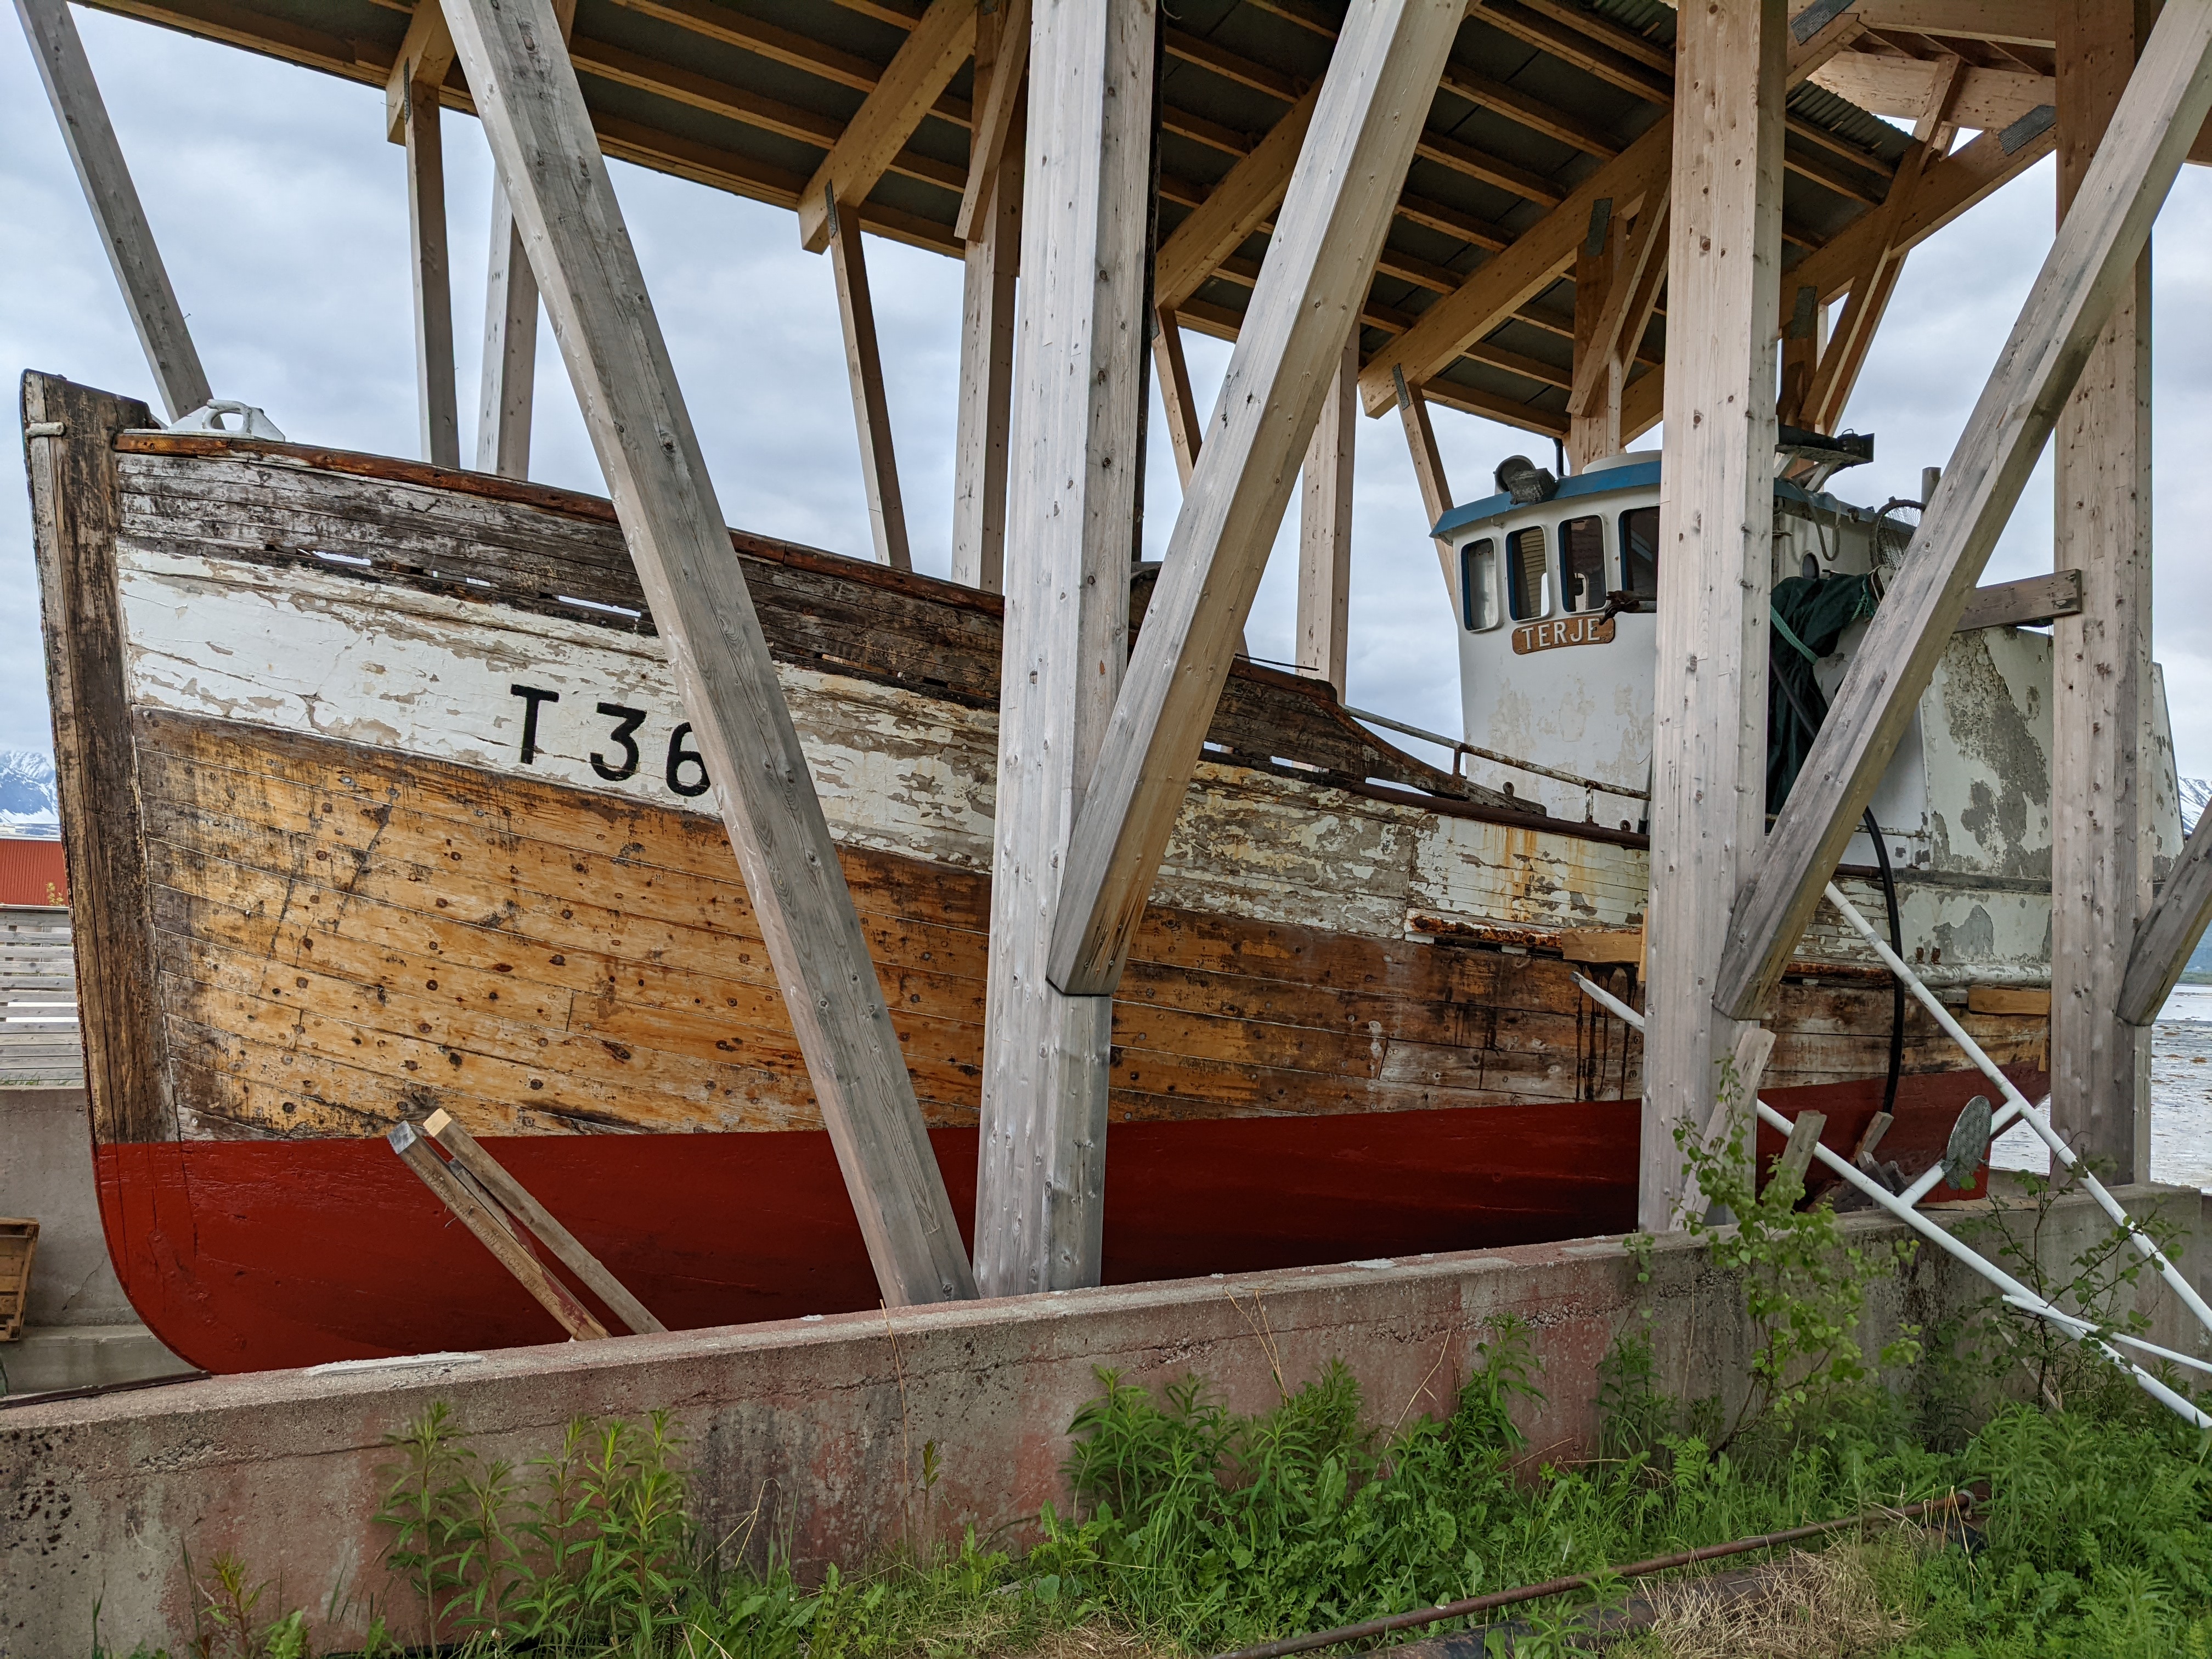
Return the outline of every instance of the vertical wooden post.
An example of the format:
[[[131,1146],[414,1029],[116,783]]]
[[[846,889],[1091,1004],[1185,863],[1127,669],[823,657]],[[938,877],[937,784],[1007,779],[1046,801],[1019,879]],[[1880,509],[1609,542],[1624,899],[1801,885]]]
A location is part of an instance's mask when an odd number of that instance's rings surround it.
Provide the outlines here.
[[[1623,239],[1623,228],[1609,197],[1594,205],[1589,228],[1577,252],[1574,267],[1573,380],[1583,380],[1586,358],[1595,351],[1605,360],[1596,371],[1602,377],[1588,414],[1571,410],[1566,450],[1571,471],[1580,474],[1591,461],[1618,452],[1621,447],[1620,406],[1626,379],[1621,354],[1613,351],[1611,341],[1599,339],[1600,325],[1613,285]]]
[[[1296,658],[1299,674],[1328,679],[1341,699],[1345,692],[1355,436],[1358,420],[1358,331],[1356,325],[1346,343],[1342,361],[1305,455],[1303,470]]]
[[[1156,7],[1152,0],[1053,0],[1035,9],[1030,52],[1031,84],[1054,92],[1030,103],[1018,388],[1015,408],[992,915],[975,1242],[977,1282],[984,1295],[1016,1294],[1097,1283],[1101,1267],[1111,997],[1062,994],[1047,981],[1047,960],[1070,832],[1121,682],[1127,651],[1128,567],[1137,508],[1134,449],[1139,428]]]
[[[1677,44],[1664,453],[1662,490],[1645,1053],[1638,1224],[1653,1232],[1676,1228],[1686,1176],[1675,1128],[1706,1123],[1740,1026],[1716,1013],[1712,1000],[1731,901],[1763,838],[1768,599],[1771,576],[1772,470],[1786,42],[1783,0],[1748,0],[1741,5],[1701,4],[1683,9]]]
[[[1010,136],[997,156],[977,155],[973,164],[993,173],[988,186],[976,185],[981,204],[974,236],[965,244],[963,322],[956,441],[951,576],[957,582],[994,592],[1002,590],[1010,414],[1012,400],[1023,152]],[[975,101],[980,107],[998,106],[998,77],[1008,70],[1018,75],[1024,59],[1000,33],[1008,4],[978,17]]]
[[[1784,317],[1781,345],[1781,374],[1778,415],[1779,424],[1803,427],[1806,407],[1826,339],[1826,309],[1820,303],[1818,289],[1811,285],[1793,285],[1782,308]]]
[[[154,239],[65,0],[16,0],[18,13],[77,175],[167,415],[172,421],[211,401],[212,392]]]
[[[885,1302],[896,1305],[972,1296],[971,1273],[858,916],[691,422],[550,0],[447,0],[453,34],[643,588],[701,751]]]
[[[503,185],[494,179],[490,244],[475,463],[476,470],[514,478],[528,477],[538,306],[537,285]]]
[[[894,452],[876,329],[856,205],[840,206],[833,198],[828,202],[829,245],[834,270],[874,553],[877,562],[902,571],[912,569],[907,528]]]
[[[408,175],[419,425],[423,457],[435,465],[459,467],[459,447],[446,207],[438,89],[432,84],[410,80],[405,90],[404,132]]]
[[[2081,1154],[2109,1162],[2112,1179],[2148,1179],[2150,1029],[2125,1023],[2118,1011],[2130,945],[2150,902],[2151,617],[2151,252],[2144,249],[2056,427],[2056,562],[2082,571],[2083,611],[2056,623],[2052,797],[2052,1115],[2057,1128]],[[2137,0],[2086,0],[2057,9],[2058,213],[2067,213],[2116,108],[2157,8]]]

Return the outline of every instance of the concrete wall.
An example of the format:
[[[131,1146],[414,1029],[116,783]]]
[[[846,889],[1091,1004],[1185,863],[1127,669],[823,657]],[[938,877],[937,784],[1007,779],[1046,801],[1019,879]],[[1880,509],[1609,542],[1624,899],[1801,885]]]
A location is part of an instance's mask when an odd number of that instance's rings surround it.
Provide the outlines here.
[[[0,1087],[0,1216],[37,1218],[40,1226],[21,1338],[0,1348],[9,1395],[122,1382],[190,1370],[141,1324],[112,1268],[96,1201],[85,1091],[82,1088]]]
[[[1738,1293],[1686,1239],[1659,1241],[1648,1286],[1619,1241],[1604,1240],[1079,1292],[445,1358],[264,1374],[0,1411],[0,1655],[24,1657],[86,1650],[96,1601],[109,1648],[171,1638],[188,1626],[184,1552],[202,1565],[228,1549],[276,1585],[268,1601],[331,1612],[317,1644],[358,1633],[372,1598],[416,1617],[378,1566],[382,1438],[435,1401],[447,1402],[483,1452],[522,1461],[549,1449],[570,1417],[672,1408],[690,1441],[697,1518],[721,1536],[760,1502],[786,1524],[802,1567],[860,1560],[908,1535],[954,1536],[963,1525],[1017,1540],[1046,1501],[1064,1506],[1065,1427],[1106,1367],[1155,1387],[1196,1371],[1246,1411],[1273,1402],[1274,1364],[1292,1388],[1340,1357],[1353,1366],[1377,1421],[1446,1409],[1492,1316],[1514,1313],[1530,1322],[1549,1401],[1526,1425],[1540,1455],[1570,1457],[1594,1443],[1597,1362],[1647,1301],[1653,1308],[1661,1388],[1686,1398],[1741,1389],[1750,1341]],[[1927,1251],[1871,1298],[1869,1334],[1878,1343],[1905,1317],[1926,1324],[1974,1293],[1960,1269]],[[2086,1201],[2069,1200],[2043,1238],[2053,1262],[2069,1258],[2103,1227]],[[2202,1236],[2197,1194],[2138,1188],[2122,1195],[2138,1212],[2153,1207]],[[2164,1341],[2189,1346],[2169,1296],[2146,1294]],[[915,1478],[925,1442],[935,1441],[943,1476],[926,1501]],[[1866,1214],[1843,1222],[1855,1236],[1893,1237],[1896,1224]],[[2195,1245],[2185,1263],[2201,1285],[2212,1257]]]

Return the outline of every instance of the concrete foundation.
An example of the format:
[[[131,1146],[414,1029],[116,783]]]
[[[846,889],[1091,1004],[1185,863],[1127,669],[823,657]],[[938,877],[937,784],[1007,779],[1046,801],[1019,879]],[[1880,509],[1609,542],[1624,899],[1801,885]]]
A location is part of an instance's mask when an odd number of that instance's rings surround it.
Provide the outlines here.
[[[902,1540],[978,1534],[1017,1543],[1046,1502],[1065,1506],[1066,1426],[1107,1369],[1152,1387],[1197,1372],[1239,1409],[1259,1409],[1339,1358],[1356,1371],[1381,1425],[1448,1408],[1492,1318],[1510,1313],[1528,1321],[1548,1400],[1526,1424],[1538,1455],[1569,1459],[1595,1443],[1596,1364],[1644,1305],[1652,1307],[1660,1388],[1682,1398],[1736,1393],[1752,1344],[1737,1290],[1689,1240],[1673,1237],[1654,1245],[1648,1285],[1620,1241],[1603,1239],[568,1345],[219,1379],[0,1411],[0,1656],[45,1656],[87,1650],[96,1605],[107,1648],[173,1640],[189,1626],[186,1564],[234,1551],[278,1601],[317,1617],[317,1649],[359,1635],[374,1600],[413,1634],[420,1611],[381,1569],[378,1510],[388,1435],[436,1401],[447,1402],[482,1453],[522,1462],[550,1449],[570,1418],[671,1408],[689,1443],[696,1516],[714,1536],[729,1536],[757,1504],[768,1522],[749,1535],[787,1534],[801,1571],[862,1560]],[[1870,1298],[1869,1346],[1909,1320],[1926,1327],[1982,1295],[1961,1269],[1927,1250]],[[2043,1230],[2051,1262],[2066,1261],[2104,1229],[2086,1200],[2067,1200]],[[2154,1209],[2203,1238],[2198,1194],[2141,1187],[2121,1194],[2136,1213]],[[2161,1342],[2202,1348],[2172,1298],[2150,1282],[2142,1294]],[[1902,1231],[1884,1217],[1845,1218],[1848,1234],[1881,1238]],[[2212,1255],[2193,1242],[2184,1267],[2203,1285]],[[942,1474],[927,1492],[918,1480],[925,1443]]]
[[[112,1268],[98,1210],[84,1089],[0,1086],[0,1216],[37,1218],[41,1224],[21,1337],[0,1347],[5,1396],[110,1384],[191,1370],[139,1322]]]

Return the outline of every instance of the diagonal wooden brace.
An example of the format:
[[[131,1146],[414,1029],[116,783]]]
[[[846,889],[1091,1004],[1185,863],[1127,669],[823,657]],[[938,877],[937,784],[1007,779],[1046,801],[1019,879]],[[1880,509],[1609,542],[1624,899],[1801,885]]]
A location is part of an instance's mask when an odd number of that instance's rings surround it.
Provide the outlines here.
[[[1735,1018],[1754,1018],[1773,989],[1901,736],[2062,409],[2147,243],[2152,224],[2212,103],[2212,0],[2172,0],[2162,13],[2087,176],[1936,492],[1914,544],[1833,699],[1832,712],[1735,905],[1714,996],[1715,1007]]]
[[[1365,0],[1354,6],[1337,44],[1212,419],[1169,544],[1164,566],[1071,840],[1047,976],[1068,995],[1106,995],[1114,988],[1239,641],[1242,627],[1370,279],[1428,106],[1464,8],[1459,0]]]

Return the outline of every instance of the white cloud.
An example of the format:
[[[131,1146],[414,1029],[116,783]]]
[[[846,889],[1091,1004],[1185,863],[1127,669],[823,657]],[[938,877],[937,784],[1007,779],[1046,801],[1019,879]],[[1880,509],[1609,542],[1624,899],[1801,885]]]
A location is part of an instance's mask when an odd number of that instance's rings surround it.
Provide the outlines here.
[[[109,15],[75,13],[217,393],[263,404],[291,436],[400,455],[416,450],[402,151],[383,141],[381,93]],[[798,249],[793,218],[781,211],[617,163],[617,187],[728,519],[756,532],[854,553],[869,544],[829,265]],[[1912,256],[1848,416],[1880,433],[1880,460],[1846,478],[1856,498],[1916,494],[1921,465],[1944,461],[2050,241],[2051,179],[2045,163]],[[0,234],[13,257],[0,264],[0,362],[145,396],[149,383],[25,46],[0,30]],[[2193,302],[2212,270],[2212,173],[2189,169],[2162,223],[2158,268],[2159,635],[2184,770],[2212,773],[2212,623],[2187,598],[2209,571],[2198,527],[2212,487],[2191,459],[2212,435],[2212,326]],[[1359,423],[1349,699],[1447,732],[1459,724],[1454,626],[1395,419]],[[951,259],[872,239],[867,245],[916,564],[939,574],[947,568],[960,268]],[[0,453],[0,749],[49,742],[19,448]],[[446,119],[465,447],[471,436],[490,167],[474,121]],[[533,475],[594,492],[603,486],[547,330],[542,333]],[[1440,409],[1435,418],[1448,471],[1462,498],[1487,492],[1489,471],[1504,454],[1547,447],[1530,435]],[[1256,656],[1288,657],[1295,611],[1293,504],[1247,634]],[[2050,568],[2048,469],[2030,490],[1991,567],[1992,580]],[[1146,550],[1159,556],[1179,502],[1174,465],[1156,405],[1147,463]],[[1202,405],[1218,385],[1228,348],[1193,337],[1188,351]]]

